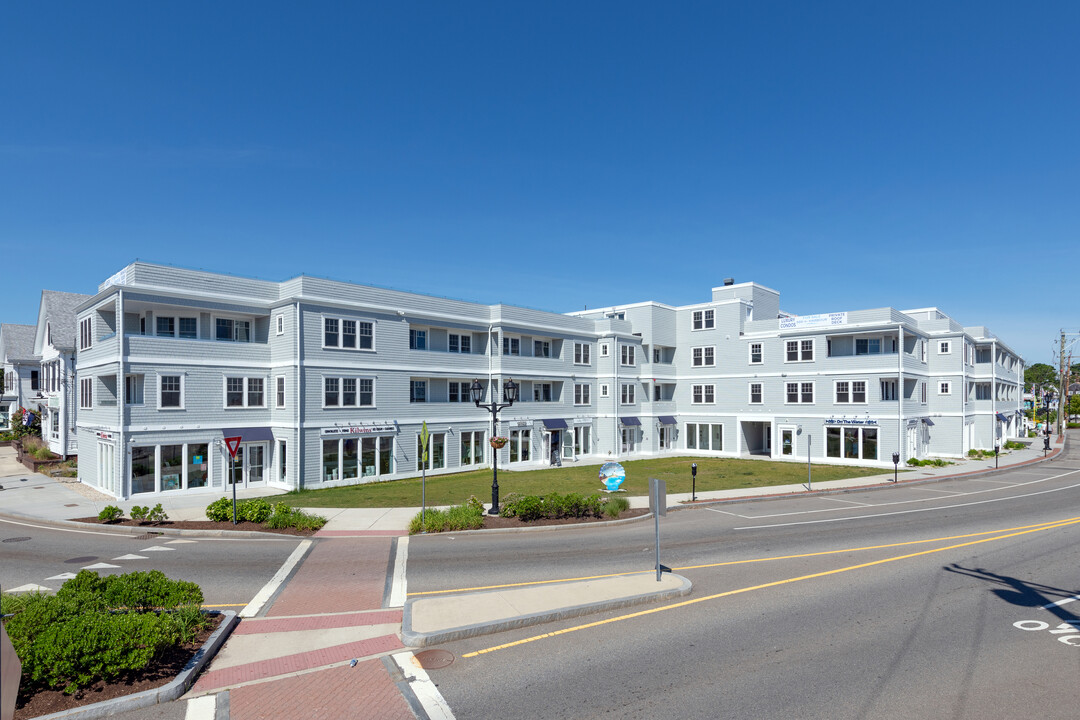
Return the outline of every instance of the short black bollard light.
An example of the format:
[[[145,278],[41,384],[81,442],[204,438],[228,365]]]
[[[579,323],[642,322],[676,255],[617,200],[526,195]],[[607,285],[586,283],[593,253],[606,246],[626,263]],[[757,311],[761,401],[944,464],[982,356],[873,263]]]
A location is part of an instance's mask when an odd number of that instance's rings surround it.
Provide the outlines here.
[[[894,464],[894,483],[898,482],[898,465],[900,458],[900,454],[897,450],[892,453],[892,460]]]
[[[696,500],[696,481],[697,467],[696,463],[692,463],[691,467],[692,475],[692,502]]]
[[[995,459],[995,469],[998,469],[999,465],[999,458],[998,460],[1000,445],[996,443],[994,447]]]

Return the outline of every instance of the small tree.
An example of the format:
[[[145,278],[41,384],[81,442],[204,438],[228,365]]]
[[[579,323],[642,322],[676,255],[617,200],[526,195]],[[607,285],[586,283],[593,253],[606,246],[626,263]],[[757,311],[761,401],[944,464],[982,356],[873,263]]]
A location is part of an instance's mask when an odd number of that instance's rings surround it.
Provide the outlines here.
[[[1058,377],[1057,373],[1053,367],[1044,363],[1036,363],[1025,369],[1024,374],[1024,387],[1026,392],[1031,392],[1034,387],[1047,387],[1056,388],[1058,383]]]

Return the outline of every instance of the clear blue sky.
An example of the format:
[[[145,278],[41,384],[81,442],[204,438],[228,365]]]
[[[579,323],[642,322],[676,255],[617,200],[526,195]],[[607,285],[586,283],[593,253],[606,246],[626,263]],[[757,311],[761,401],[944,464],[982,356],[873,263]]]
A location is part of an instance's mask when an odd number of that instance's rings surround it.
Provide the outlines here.
[[[703,301],[726,276],[779,289],[784,310],[801,314],[868,308],[938,306],[965,325],[986,324],[1031,363],[1048,362],[1060,328],[1080,330],[1076,283],[1080,197],[1080,3],[935,2],[470,3],[80,2],[8,3],[0,21],[0,226],[7,286],[0,321],[35,323],[40,288],[93,293],[98,283],[135,258],[276,280],[302,273],[489,303],[503,302],[562,312],[649,299],[680,305]]]

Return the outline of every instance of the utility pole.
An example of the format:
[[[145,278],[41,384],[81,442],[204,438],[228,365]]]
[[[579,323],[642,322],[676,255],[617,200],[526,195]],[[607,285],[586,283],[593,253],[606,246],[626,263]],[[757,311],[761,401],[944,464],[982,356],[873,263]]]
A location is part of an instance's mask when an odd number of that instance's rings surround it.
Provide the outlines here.
[[[1059,379],[1061,386],[1058,396],[1058,408],[1056,428],[1057,433],[1060,439],[1063,430],[1062,419],[1063,413],[1067,399],[1067,381],[1065,347],[1066,334],[1063,328],[1060,335],[1060,350],[1059,354],[1060,362],[1060,366]]]

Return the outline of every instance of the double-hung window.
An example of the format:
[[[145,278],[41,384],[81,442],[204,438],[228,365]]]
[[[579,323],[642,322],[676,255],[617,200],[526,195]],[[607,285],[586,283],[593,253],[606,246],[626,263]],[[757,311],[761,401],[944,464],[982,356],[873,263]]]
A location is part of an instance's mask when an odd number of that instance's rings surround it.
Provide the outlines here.
[[[696,330],[711,329],[715,327],[715,310],[700,310],[692,312],[692,329]]]
[[[93,409],[93,378],[84,378],[80,380],[80,403],[79,407],[82,409]]]
[[[422,329],[410,329],[409,334],[409,348],[412,350],[427,350],[427,331]]]
[[[550,341],[534,340],[534,349],[533,356],[538,357],[549,358],[551,355],[551,345]]]
[[[520,338],[507,337],[505,335],[502,339],[502,355],[520,355]]]
[[[635,403],[635,385],[630,383],[621,384],[621,404],[627,405]]]
[[[264,379],[253,377],[225,377],[225,408],[254,407],[265,407],[265,398]]]
[[[357,324],[355,320],[347,319],[342,319],[341,324],[341,348],[354,349],[357,347]]]
[[[552,392],[552,383],[533,383],[533,391],[534,395],[533,400],[536,402],[551,402],[553,397]]]
[[[183,402],[183,397],[184,375],[160,375],[159,380],[160,391],[159,400],[159,407],[165,409],[169,408],[174,409],[181,409],[184,407]]]
[[[635,366],[635,347],[630,345],[621,345],[621,356],[620,361],[623,366]]]
[[[715,386],[710,384],[706,385],[705,384],[697,385],[692,385],[692,404],[713,404],[715,401]]]
[[[124,399],[127,405],[143,405],[144,375],[140,374],[125,375]]]
[[[763,401],[763,383],[751,383],[749,387],[749,402],[752,404],[761,404]]]
[[[698,347],[692,348],[692,365],[696,367],[708,366],[707,367],[715,366],[715,347],[710,346]]]
[[[467,381],[450,381],[448,384],[448,401],[466,403],[471,402],[471,383]]]
[[[275,378],[276,388],[275,387],[276,394],[276,408],[284,408],[286,403],[285,385],[286,379],[284,376],[279,376]]]
[[[423,403],[427,401],[427,380],[413,380],[410,384],[410,403]]]
[[[574,401],[575,405],[589,405],[591,400],[590,398],[591,386],[588,384],[582,384],[575,384],[575,390]]]
[[[924,381],[920,383],[920,402],[924,405],[927,401],[927,383]]]
[[[749,364],[761,364],[763,361],[763,344],[759,342],[755,343],[750,343],[749,348]]]
[[[591,348],[590,344],[580,343],[574,343],[574,363],[577,364],[587,365],[591,364],[590,354]]]
[[[471,354],[471,343],[472,337],[468,334],[449,334],[448,339],[448,351],[456,353],[467,354]]]
[[[814,402],[814,383],[810,382],[804,382],[802,383],[794,382],[785,383],[785,402],[791,404],[800,403],[809,404]]]
[[[370,407],[373,403],[373,380],[369,379],[349,377],[324,377],[324,407]]]

